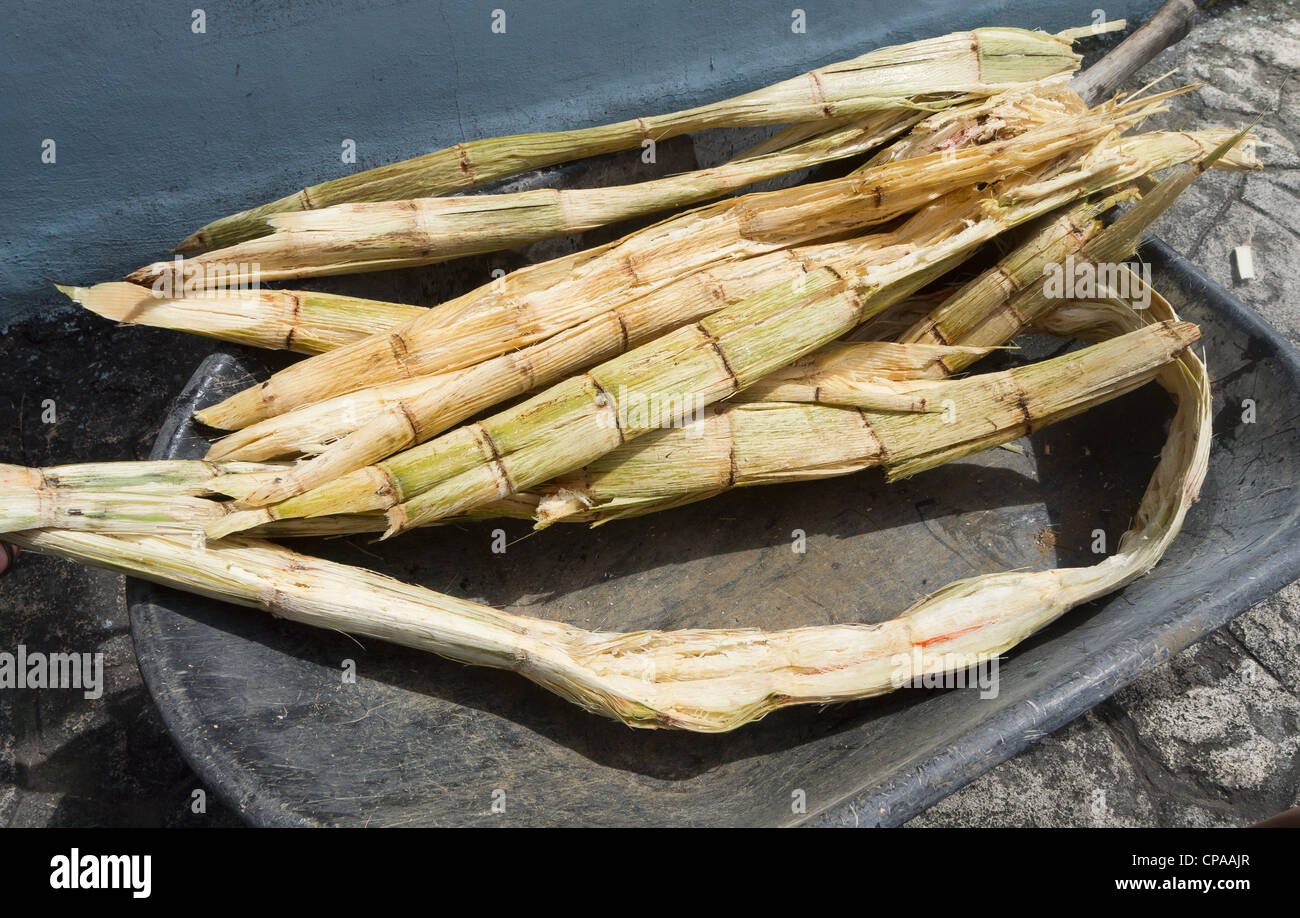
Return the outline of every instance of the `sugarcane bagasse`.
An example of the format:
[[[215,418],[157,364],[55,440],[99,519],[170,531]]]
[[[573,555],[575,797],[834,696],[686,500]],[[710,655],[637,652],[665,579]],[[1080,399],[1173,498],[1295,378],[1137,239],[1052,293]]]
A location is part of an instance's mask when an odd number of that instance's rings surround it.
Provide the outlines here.
[[[145,324],[304,355],[304,359],[198,413],[215,437],[205,460],[0,467],[0,531],[14,546],[101,566],[308,624],[420,648],[468,664],[513,670],[585,709],[636,727],[731,731],[786,706],[857,700],[998,656],[1076,606],[1115,590],[1152,569],[1176,536],[1205,476],[1210,446],[1210,386],[1195,325],[1180,319],[1143,269],[1127,264],[1145,230],[1205,168],[1258,169],[1241,129],[1210,126],[1178,133],[1141,130],[1190,87],[1084,100],[1072,41],[1092,28],[1058,34],[990,27],[877,50],[711,105],[602,126],[478,140],[322,183],[203,225],[165,257],[121,279],[59,289],[86,308],[120,324]],[[761,631],[750,627],[600,632],[510,613],[294,551],[284,543],[306,535],[400,535],[413,528],[500,517],[531,519],[541,539],[564,539],[574,524],[610,525],[743,489],[881,470],[891,482],[997,447],[1150,383],[1165,389],[1176,409],[1157,467],[1116,552],[1091,566],[1009,571],[950,583],[886,622]],[[414,305],[250,284],[424,265],[690,206],[603,245],[525,267],[442,304]],[[717,167],[611,188],[459,194],[529,170],[704,129],[759,125],[776,128],[768,140]],[[1069,353],[989,373],[979,362],[1029,331],[1083,342]],[[744,186],[821,163],[856,158],[845,177],[755,193]]]

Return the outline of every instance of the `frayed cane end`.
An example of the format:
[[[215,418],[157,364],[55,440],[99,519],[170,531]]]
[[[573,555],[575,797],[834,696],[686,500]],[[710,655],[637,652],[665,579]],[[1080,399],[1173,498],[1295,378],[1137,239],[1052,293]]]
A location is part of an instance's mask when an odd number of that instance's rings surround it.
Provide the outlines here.
[[[203,459],[207,461],[220,461],[232,458],[230,454],[238,448],[238,444],[231,443],[231,436],[224,436],[211,443]],[[201,423],[205,423],[202,418],[203,411],[196,411],[193,416]]]
[[[380,537],[380,541],[388,539],[406,530],[409,526],[409,520],[404,509],[399,505],[391,508],[385,514],[389,524],[388,527]]]
[[[194,419],[206,426],[221,430],[231,429],[223,426],[225,419],[217,410],[220,406],[218,405],[202,409],[196,410],[193,414]],[[204,458],[214,458],[210,455]]]
[[[237,511],[230,513],[225,517],[204,528],[204,535],[211,540],[218,540],[276,520],[273,512],[269,509]]]

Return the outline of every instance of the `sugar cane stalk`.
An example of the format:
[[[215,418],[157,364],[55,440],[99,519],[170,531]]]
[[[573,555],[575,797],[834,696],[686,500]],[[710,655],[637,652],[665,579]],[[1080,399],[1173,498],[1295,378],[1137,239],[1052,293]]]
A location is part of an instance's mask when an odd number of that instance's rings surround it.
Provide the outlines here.
[[[191,541],[155,536],[123,536],[36,529],[10,538],[25,548],[119,571],[313,625],[405,644],[466,663],[514,670],[581,707],[635,726],[718,732],[734,729],[788,705],[854,700],[888,692],[923,674],[959,669],[1003,653],[1068,610],[1134,580],[1155,565],[1178,532],[1203,480],[1208,460],[1210,413],[1208,379],[1199,361],[1186,352],[1178,371],[1161,375],[1179,402],[1170,435],[1136,516],[1117,553],[1094,566],[996,574],[954,582],[883,624],[826,626],[765,632],[749,629],[700,629],[687,631],[591,632],[560,623],[508,614],[357,569],[300,555],[269,543],[242,539],[203,548]],[[1144,322],[1120,304],[1114,314],[1137,328]]]
[[[123,532],[194,531],[224,515],[228,505],[205,502],[196,498],[222,496],[212,485],[219,479],[228,483],[230,475],[283,474],[288,467],[271,463],[195,460],[166,460],[162,461],[90,463],[34,469],[0,464],[0,532],[47,527]],[[963,349],[940,346],[872,342],[853,344],[834,344],[761,381],[743,394],[750,400],[815,402],[821,399],[836,399],[838,404],[874,405],[878,400],[892,404],[891,390],[876,391],[876,387],[917,378],[938,359]],[[494,502],[486,516],[508,515],[532,520],[538,501],[537,495],[521,495]],[[372,530],[385,519],[381,513],[363,530],[347,525],[281,526],[276,532],[323,534]]]
[[[430,197],[471,189],[515,174],[584,157],[639,147],[645,140],[658,141],[705,128],[775,124],[834,119],[893,109],[927,109],[986,95],[1076,69],[1080,58],[1069,48],[1074,36],[1064,38],[1018,29],[993,28],[957,33],[870,52],[850,60],[820,68],[748,94],[680,112],[573,131],[517,135],[471,141],[408,160],[314,185],[278,200],[209,223],[179,244],[176,251],[189,254],[230,245],[268,233],[268,215],[313,209],[345,203]]]
[[[506,399],[559,381],[576,369],[602,361],[784,282],[801,282],[810,266],[822,265],[847,272],[887,263],[942,239],[952,231],[946,222],[920,220],[911,222],[900,232],[817,246],[800,247],[703,270],[545,340],[464,369],[420,378],[426,382],[390,401],[375,416],[288,473],[228,482],[226,491],[253,506],[283,500],[427,440],[463,420]],[[294,426],[302,424],[301,414],[319,418],[324,413],[320,402],[255,424],[217,442],[208,457],[251,458],[254,450],[280,434],[282,418]],[[332,406],[351,406],[364,400],[351,393],[327,401]],[[407,381],[387,386],[381,398],[408,388]],[[341,418],[350,424],[355,414]]]
[[[911,110],[888,110],[863,116],[770,152],[739,158],[717,167],[629,185],[586,189],[543,189],[503,194],[351,204],[268,217],[274,233],[182,261],[159,262],[134,272],[129,279],[143,283],[186,273],[217,285],[380,270],[429,264],[461,256],[524,245],[538,240],[582,232],[609,223],[713,198],[751,183],[872,150],[919,121],[923,115]],[[1055,119],[1082,116],[1088,109],[1065,85],[1065,74],[1030,86],[964,105],[927,119],[880,164],[1010,137]]]
[[[729,457],[728,474],[735,478],[735,457],[746,423],[758,434],[746,441],[758,469],[777,469],[773,480],[838,474],[878,462],[872,447],[878,447],[892,481],[1009,440],[1001,429],[977,431],[958,441],[920,454],[887,442],[897,415],[884,415],[854,437],[848,428],[831,432],[798,415],[812,415],[811,406],[784,408],[791,418],[743,416],[745,405],[732,405],[701,423],[701,431],[664,430],[610,453],[570,478],[555,482],[539,505],[538,518],[544,524],[576,514],[580,519],[607,519],[639,514],[703,498],[746,481],[743,475],[727,484],[718,480],[717,465],[710,472],[709,459],[721,454]],[[1081,204],[1043,221],[1019,248],[946,302],[907,339],[996,345],[1007,341],[1061,302],[1045,294],[1044,267],[1079,256],[1095,263],[1113,263],[1132,254],[1142,233],[1202,171],[1228,155],[1245,135],[1244,130],[1232,136],[1180,174],[1165,179],[1111,226],[1097,233],[1093,217],[1113,199]],[[983,419],[984,413],[959,410],[961,386],[990,380],[990,376],[957,382],[909,383],[902,392],[927,405],[950,404],[958,417]],[[920,372],[944,378],[980,356],[976,350],[946,353]],[[763,420],[787,432],[788,454],[766,453],[750,445],[782,440],[778,433],[762,431]],[[932,419],[903,417],[902,431],[923,431]],[[814,448],[818,441],[847,448],[849,457]],[[804,452],[819,457],[804,469],[790,458]],[[1045,372],[1046,364],[1021,369],[1035,375]],[[823,413],[827,425],[838,422],[834,414]],[[665,468],[665,455],[676,456],[670,468]],[[695,455],[700,455],[699,468],[689,468]],[[1021,404],[1031,407],[1035,399],[1026,397]],[[1018,380],[1010,391],[1024,392]]]
[[[465,369],[426,374],[424,384],[407,380],[379,384],[301,406],[253,423],[215,443],[208,458],[262,459],[299,452],[314,454],[372,420],[373,426],[336,449],[353,451],[353,464],[368,440],[372,461],[405,446],[413,445],[500,399],[550,382],[636,344],[803,272],[807,264],[817,264],[828,258],[861,258],[849,242],[840,254],[829,247],[802,247],[716,264],[657,288],[562,334],[559,340],[545,340]],[[940,125],[932,125],[925,141],[912,148],[918,154],[956,148],[958,144],[991,140],[1013,124],[1020,133],[1031,123],[1025,110],[1045,119],[1044,107],[1054,108],[1054,100],[1038,97],[1028,107],[1018,92],[970,107]],[[348,469],[341,459],[329,468],[322,464],[312,473],[317,483]],[[963,126],[960,139],[949,130],[954,120]],[[210,423],[217,409],[199,415]],[[503,380],[513,377],[515,385],[509,388]],[[888,239],[876,236],[883,247]],[[310,480],[304,469],[301,481]],[[404,352],[411,348],[403,338]]]
[[[724,265],[680,279],[621,308],[597,317],[555,339],[536,344],[458,372],[430,378],[428,388],[391,400],[383,412],[312,460],[260,487],[231,492],[253,505],[280,501],[423,441],[493,403],[550,382],[571,371],[656,334],[701,317],[721,305],[737,301],[730,288],[735,278],[742,293],[749,293],[784,276],[798,276],[808,264],[846,265],[852,271],[870,263],[863,254],[875,245],[870,238],[861,245],[855,243],[794,249],[794,258],[757,257],[738,267]],[[209,456],[250,458],[270,455],[260,450],[278,435],[278,424],[263,424],[218,444]],[[885,236],[914,247],[928,244],[928,238]],[[946,232],[952,215],[940,215],[933,230]]]
[[[208,459],[259,461],[297,455],[321,455],[335,442],[382,416],[392,416],[402,432],[408,426],[395,416],[398,411],[426,430],[435,422],[449,426],[486,406],[488,389],[453,384],[482,378],[476,367],[444,376],[439,374],[375,386],[307,405],[227,435],[215,442],[208,452]],[[822,400],[845,403],[839,399],[851,397],[864,407],[882,407],[890,399],[889,384],[899,378],[887,350],[874,353],[877,344],[839,351],[837,344],[770,376],[741,395],[748,399],[779,390],[767,388],[780,382],[782,400],[803,401],[813,399],[793,396],[787,385],[820,388]],[[562,377],[568,368],[543,373],[538,357],[553,349],[545,343],[518,353],[526,362],[517,359],[501,369],[516,382],[519,394]],[[777,275],[766,281],[758,272],[748,272],[743,279],[727,277],[712,285],[713,293],[722,295],[718,303],[736,302],[781,280]],[[921,346],[908,348],[909,356],[893,355],[929,367],[940,357],[951,355],[946,348],[931,349]],[[590,359],[598,360],[622,350],[616,345],[604,346],[597,339],[583,344]],[[419,402],[433,395],[434,388],[441,390],[436,415],[422,410]],[[629,326],[625,312],[620,314],[624,324],[608,331],[621,342],[623,328]],[[394,442],[394,451],[417,442],[410,436]],[[649,329],[645,335],[627,336],[630,345],[655,335]],[[580,330],[560,337],[574,342]],[[254,490],[251,486],[236,496],[243,496]],[[589,324],[584,332],[596,332]]]
[[[443,376],[435,374],[374,386],[307,405],[251,425],[218,440],[209,451],[208,459],[261,461],[285,456],[321,454],[332,444],[382,415],[425,418],[418,402],[436,390],[449,391],[469,370]],[[822,401],[863,407],[904,409],[913,397],[890,384],[902,379],[866,356],[866,351],[834,344],[769,376],[738,396],[744,400]],[[1041,257],[1020,270],[1008,259],[954,297],[949,310],[969,299],[967,309],[977,317],[996,312],[1017,289],[1039,278],[1044,260],[1065,258],[1102,227],[1095,217],[1125,196],[1080,202],[1065,214],[1047,216],[1024,249],[1034,248]],[[781,265],[793,272],[819,262],[818,246],[788,251],[747,260],[734,272],[722,266],[700,272],[649,296],[668,304],[700,303],[698,310],[684,309],[679,316],[686,321],[707,314],[711,305],[735,302],[792,275],[778,272]],[[516,394],[554,380],[537,370],[544,343],[518,353],[527,359],[501,358],[499,366],[514,374],[519,384]],[[897,307],[851,333],[854,341],[896,338],[909,331],[917,321],[892,317],[901,310]],[[941,359],[960,352],[932,351],[904,350],[910,357],[927,352],[917,372],[936,377],[951,375]],[[655,312],[644,297],[635,310],[620,310],[616,337],[636,324],[636,317]],[[912,312],[928,318],[926,329],[939,317],[932,299],[912,298]],[[632,343],[674,326],[672,321],[665,325],[645,323],[643,335],[626,335]],[[607,352],[596,338],[583,345],[596,360]],[[461,419],[450,400],[441,405],[448,425]],[[466,403],[469,414],[487,406],[473,400]],[[468,393],[487,391],[477,385],[456,387]],[[597,330],[599,322],[587,323],[586,333]],[[851,365],[839,366],[841,354]]]
[[[1135,253],[1142,234],[1204,170],[1223,161],[1236,168],[1260,168],[1250,152],[1238,149],[1239,142],[1247,136],[1248,128],[1223,138],[1229,132],[1210,132],[1187,136],[1184,142],[1207,150],[1191,168],[1162,182],[1102,233],[1085,240],[1078,233],[1072,233],[1078,244],[1070,244],[1070,235],[1065,236],[1066,249],[1050,244],[1050,234],[1039,238],[1043,245],[1022,247],[1002,262],[997,269],[971,282],[964,290],[902,336],[901,341],[941,343],[954,342],[977,346],[1003,343],[1059,303],[1042,279],[1046,267],[1068,259],[1071,264],[1095,266],[1120,262]],[[972,362],[972,355],[954,353],[933,370],[933,375],[948,375],[962,370]],[[998,301],[994,289],[1008,284],[1019,293],[1012,299],[1002,299],[996,309],[987,309],[988,303]],[[1130,148],[1144,141],[1141,136],[1124,142]]]
[[[850,282],[829,268],[812,269],[806,277],[732,306],[557,385],[517,407],[419,446],[382,463],[343,477],[272,508],[233,514],[207,530],[213,538],[281,518],[390,508],[391,532],[469,510],[568,471],[662,424],[653,412],[631,419],[622,411],[627,404],[643,400],[644,393],[677,393],[703,406],[740,390],[825,343],[943,273],[983,241],[1051,206],[1042,203],[1017,207],[977,221],[945,241],[868,270]],[[672,409],[683,414],[684,403]]]
[[[317,354],[364,339],[378,331],[403,324],[423,314],[425,308],[320,292],[268,290],[175,291],[175,296],[130,283],[110,282],[87,287],[55,286],[64,294],[90,311],[123,324],[137,324],[172,329],[267,349],[284,349],[306,354]]]
[[[367,272],[427,265],[465,256],[513,248],[715,198],[750,184],[874,149],[920,119],[920,113],[892,110],[871,114],[782,150],[705,169],[634,184],[584,189],[539,189],[508,193],[344,204],[319,209],[275,214],[267,218],[272,233],[185,259],[149,264],[128,276],[135,283],[157,283],[159,278],[189,274],[215,286]],[[212,271],[212,266],[232,269]]]
[[[0,464],[0,533],[47,527],[125,532],[194,533],[227,514],[223,504],[203,498],[216,495],[209,484],[223,472],[266,472],[274,466],[240,462],[220,465],[201,461],[170,460],[147,462],[89,463],[36,469]]]
[[[1008,170],[1026,169],[1102,136],[1117,120],[1113,112],[1046,125],[1011,139],[887,164],[869,173],[845,179],[746,196],[705,207],[632,234],[613,244],[518,271],[443,305],[398,329],[299,363],[199,414],[202,422],[225,429],[239,428],[307,403],[380,383],[467,366],[536,342],[712,264],[760,254],[859,229],[917,209],[947,191],[996,178]],[[1145,113],[1139,109],[1122,115],[1132,121]]]
[[[902,442],[882,449],[875,426],[892,429],[890,417],[872,425],[869,414],[846,411],[802,412],[798,401],[816,404],[822,397],[840,398],[839,404],[870,406],[880,399],[868,383],[863,397],[863,380],[882,383],[897,381],[908,411],[926,410],[925,392],[908,390],[906,385],[944,386],[934,380],[915,382],[917,376],[938,359],[961,348],[874,342],[830,345],[741,393],[751,401],[781,402],[762,414],[752,403],[746,413],[694,422],[682,436],[660,437],[657,432],[604,456],[581,474],[590,494],[581,507],[560,514],[555,492],[573,497],[584,493],[563,479],[545,486],[539,494],[512,495],[485,507],[477,516],[537,517],[540,501],[543,521],[603,519],[631,504],[667,499],[671,492],[656,481],[682,482],[681,495],[708,484],[717,472],[699,466],[700,456],[716,457],[728,451],[715,445],[723,428],[738,441],[765,446],[765,455],[732,447],[738,485],[760,483],[748,472],[758,461],[773,469],[785,468],[791,481],[824,475],[834,462],[823,462],[815,473],[802,472],[804,455],[824,449],[823,437],[867,466],[887,454],[896,462],[903,458]],[[284,468],[262,464],[176,460],[161,462],[96,463],[40,469],[0,466],[0,532],[49,527],[93,531],[152,533],[197,531],[225,515],[228,505],[199,499],[218,494],[211,485],[222,472],[282,472]],[[383,530],[385,517],[380,515],[287,520],[264,529],[258,534],[321,535]],[[1021,423],[1021,396],[1011,399],[1012,381],[982,377],[964,383],[952,394],[964,408],[976,403],[966,389],[1004,401],[1012,427]],[[917,425],[912,435],[934,452],[963,431],[945,422],[943,427]],[[1133,357],[1109,344],[1120,358],[1110,370],[1115,388],[1133,374]],[[802,437],[796,456],[787,455],[781,447]],[[636,482],[643,490],[635,492],[618,482]],[[1061,359],[1062,370],[1075,366],[1067,359]],[[886,389],[885,410],[894,407]],[[602,470],[612,466],[616,471],[612,479]],[[1085,378],[1088,372],[1076,370],[1071,376]]]
[[[419,497],[431,482],[402,469],[424,467],[437,448],[410,450],[403,458],[362,470],[363,463],[391,451],[393,445],[418,439],[410,415],[392,411],[371,424],[382,431],[383,437],[371,436],[371,431],[363,427],[360,438],[348,438],[324,454],[285,474],[266,477],[259,483],[245,483],[240,490],[229,490],[249,506],[281,500],[314,485],[320,491],[296,502],[288,501],[266,515],[251,513],[221,521],[209,530],[214,534],[285,517],[382,509],[385,502],[398,505],[413,498],[412,508],[393,509],[396,529],[404,528],[404,516],[413,508],[420,519],[434,519],[447,513],[431,509],[439,499]],[[1003,214],[1006,224],[984,223],[982,232],[995,232],[1044,210],[1083,191],[1082,181],[1093,181],[1103,186],[1137,177],[1152,167],[1202,150],[1195,136],[1167,145],[1168,135],[1150,135],[1118,143],[1119,156],[1115,161],[1099,154],[1076,174],[1067,170],[1046,181],[1024,183],[1048,194],[1049,198],[1019,209],[1012,207]],[[461,498],[446,497],[454,508],[450,513],[460,513],[491,497],[467,497],[482,493],[461,480],[448,480],[445,489],[465,488]],[[467,436],[470,452],[461,452],[462,457],[472,455],[481,434],[474,428],[450,435],[452,444]],[[543,479],[519,485],[514,477],[491,475],[490,482],[499,489],[507,479],[512,490],[529,488]],[[348,465],[360,470],[354,475],[335,478],[336,486],[323,484]],[[1011,185],[1008,196],[1029,196],[1026,188]],[[893,299],[916,290],[914,286],[893,288]],[[925,224],[930,215],[924,211],[907,224]],[[490,486],[481,468],[477,488]],[[366,506],[355,506],[356,494],[365,494]],[[487,433],[487,442],[495,443],[499,433]],[[461,507],[456,501],[463,498],[472,502]],[[361,446],[350,450],[348,439]],[[594,449],[599,441],[592,439],[588,445]],[[494,463],[497,457],[489,451],[488,458]]]
[[[980,358],[994,348],[896,343],[883,341],[849,342],[833,342],[781,369],[769,374],[734,397],[728,404],[759,402],[788,402],[837,405],[878,410],[917,412],[941,410],[927,397],[925,376],[945,359],[961,354]]]
[[[838,476],[882,465],[893,481],[997,446],[1074,415],[1145,384],[1200,336],[1192,323],[1159,323],[1051,360],[960,380],[933,381],[913,393],[940,411],[923,413],[855,409],[821,404],[749,403],[709,411],[686,427],[660,430],[608,453],[584,469],[553,481],[543,491],[537,514],[539,527],[572,517],[602,521],[638,515],[736,488]]]

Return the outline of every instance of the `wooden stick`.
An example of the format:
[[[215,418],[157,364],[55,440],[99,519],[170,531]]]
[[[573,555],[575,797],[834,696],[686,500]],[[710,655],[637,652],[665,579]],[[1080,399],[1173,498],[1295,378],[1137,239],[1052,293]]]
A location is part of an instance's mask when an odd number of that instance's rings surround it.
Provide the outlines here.
[[[1192,0],[1168,0],[1149,21],[1136,31],[1099,62],[1074,78],[1070,87],[1088,104],[1094,104],[1118,91],[1138,70],[1165,49],[1177,43],[1189,33],[1195,21],[1197,10]]]

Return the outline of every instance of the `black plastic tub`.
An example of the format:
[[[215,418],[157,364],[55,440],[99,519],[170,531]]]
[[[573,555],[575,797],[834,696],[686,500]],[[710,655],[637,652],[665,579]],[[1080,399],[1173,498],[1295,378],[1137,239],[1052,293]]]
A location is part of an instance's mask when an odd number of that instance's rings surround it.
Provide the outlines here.
[[[1200,324],[1214,386],[1216,436],[1207,480],[1179,538],[1154,572],[1110,596],[1073,611],[1001,660],[998,695],[984,699],[976,689],[906,689],[885,697],[821,709],[789,709],[725,736],[636,731],[581,711],[513,674],[466,667],[415,651],[298,626],[254,612],[136,581],[127,587],[136,647],[147,684],[182,751],[207,783],[256,824],[431,825],[893,825],[903,821],[1086,710],[1300,574],[1297,403],[1300,399],[1300,355],[1256,315],[1159,241],[1143,249],[1159,288],[1182,316]],[[363,539],[308,542],[304,549],[511,610],[616,630],[750,625],[769,628],[889,618],[951,579],[1004,569],[1095,563],[1091,534],[1102,528],[1112,544],[1127,526],[1156,461],[1171,408],[1161,389],[1150,386],[1021,442],[1025,452],[998,450],[888,487],[878,473],[735,493],[676,511],[599,528],[557,527],[527,539],[525,523],[485,523],[418,531],[375,548]],[[154,457],[200,457],[208,439],[188,421],[194,408],[212,403],[262,373],[251,353],[230,351],[208,357],[178,399],[154,449]],[[488,547],[499,524],[512,544],[503,556]],[[790,550],[796,528],[807,534],[806,554]],[[1255,422],[1243,422],[1246,399],[1257,400]],[[356,662],[356,683],[342,679],[346,659]]]

